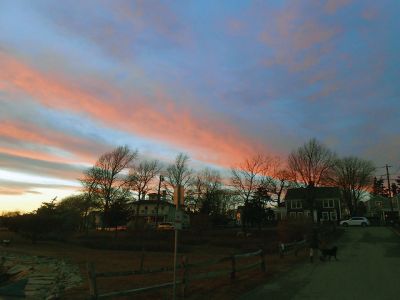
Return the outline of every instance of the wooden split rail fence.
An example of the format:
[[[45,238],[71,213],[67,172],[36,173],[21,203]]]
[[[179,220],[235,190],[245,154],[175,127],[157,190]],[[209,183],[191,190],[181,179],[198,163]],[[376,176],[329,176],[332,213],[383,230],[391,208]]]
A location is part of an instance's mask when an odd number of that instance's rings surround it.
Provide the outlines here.
[[[262,272],[266,271],[265,253],[261,249],[254,252],[242,254],[238,254],[203,262],[192,264],[189,263],[187,257],[183,256],[181,263],[181,265],[176,267],[181,273],[181,278],[175,283],[181,285],[181,292],[183,299],[185,296],[190,282],[197,280],[226,276],[233,280],[235,279],[238,272],[259,268]],[[87,263],[87,271],[89,282],[89,289],[90,299],[101,299],[112,298],[137,294],[149,291],[153,291],[165,288],[172,287],[174,283],[170,282],[145,287],[119,291],[117,291],[100,294],[97,287],[97,278],[104,277],[130,276],[135,275],[150,274],[173,271],[173,267],[150,270],[119,271],[103,272],[96,273],[94,263]],[[226,262],[230,262],[230,267],[228,268],[215,270],[216,271],[202,271],[197,269],[220,264]],[[244,258],[254,257],[259,255],[259,261],[239,267],[238,262]],[[196,274],[192,274],[192,270],[196,270]]]
[[[293,253],[294,253],[295,256],[297,256],[299,251],[302,249],[306,248],[307,244],[306,240],[305,239],[300,241],[289,243],[280,243],[279,246],[279,254],[282,259],[285,255],[287,255]]]

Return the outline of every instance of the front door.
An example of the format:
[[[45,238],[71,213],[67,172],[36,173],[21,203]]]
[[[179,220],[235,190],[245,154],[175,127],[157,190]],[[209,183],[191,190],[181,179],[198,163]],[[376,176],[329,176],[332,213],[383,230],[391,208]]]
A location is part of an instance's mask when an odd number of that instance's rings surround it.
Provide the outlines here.
[[[318,222],[318,215],[317,210],[314,210],[313,213],[313,219],[315,223]]]

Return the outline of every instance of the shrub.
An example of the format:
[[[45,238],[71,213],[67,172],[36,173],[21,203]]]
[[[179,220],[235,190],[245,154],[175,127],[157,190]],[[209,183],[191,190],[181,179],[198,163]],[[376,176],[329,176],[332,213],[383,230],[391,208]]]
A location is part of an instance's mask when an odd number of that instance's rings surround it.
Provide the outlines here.
[[[278,240],[281,242],[287,243],[304,239],[305,236],[309,235],[312,230],[313,224],[311,220],[305,219],[298,219],[292,220],[281,220],[278,224],[277,228]]]

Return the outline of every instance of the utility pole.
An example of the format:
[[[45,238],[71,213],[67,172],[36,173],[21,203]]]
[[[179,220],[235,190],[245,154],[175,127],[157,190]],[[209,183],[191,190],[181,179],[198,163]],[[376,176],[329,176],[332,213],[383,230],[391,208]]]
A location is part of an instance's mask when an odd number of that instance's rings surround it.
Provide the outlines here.
[[[387,178],[388,190],[388,196],[390,203],[391,207],[391,211],[392,213],[393,214],[393,205],[391,195],[391,189],[389,173],[389,168],[392,166],[388,166],[387,164],[385,165]],[[392,217],[394,216],[392,215]]]
[[[182,224],[182,220],[183,218],[180,209],[181,207],[184,203],[184,187],[180,185],[177,185],[174,190],[174,199],[176,207],[175,212],[175,216],[174,229],[175,233],[174,250],[174,256],[173,277],[173,300],[176,300],[176,274],[177,263],[178,241],[178,233],[181,228]]]
[[[164,177],[161,175],[159,175],[159,182],[157,196],[156,214],[155,226],[157,229],[158,224],[158,220],[159,206],[161,198],[161,193],[160,195],[161,189],[161,184],[163,180],[164,182]]]

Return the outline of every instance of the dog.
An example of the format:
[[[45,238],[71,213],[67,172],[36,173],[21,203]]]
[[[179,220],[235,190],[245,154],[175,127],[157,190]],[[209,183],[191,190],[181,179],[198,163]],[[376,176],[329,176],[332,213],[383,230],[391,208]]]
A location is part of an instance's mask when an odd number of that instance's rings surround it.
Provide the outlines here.
[[[329,258],[329,262],[333,256],[336,259],[334,260],[338,260],[337,258],[337,254],[338,248],[339,247],[335,246],[329,249],[322,249],[320,250],[322,255],[321,255],[320,259],[321,261],[325,261],[328,257]]]

